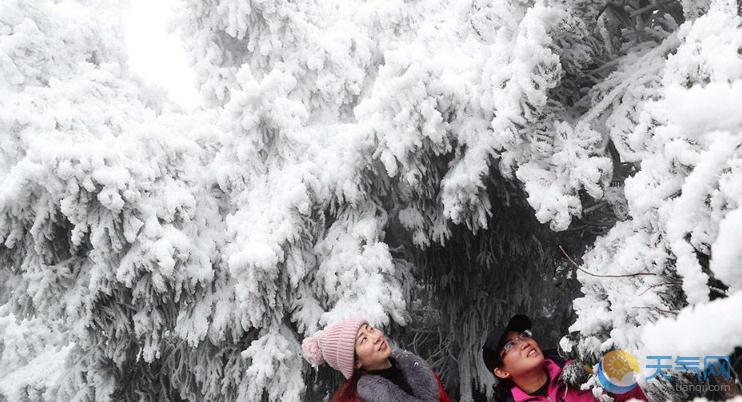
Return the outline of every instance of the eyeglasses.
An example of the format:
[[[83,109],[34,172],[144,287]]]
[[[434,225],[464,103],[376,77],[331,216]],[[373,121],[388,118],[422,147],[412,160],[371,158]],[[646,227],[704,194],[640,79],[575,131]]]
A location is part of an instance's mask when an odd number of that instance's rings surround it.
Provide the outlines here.
[[[532,336],[532,332],[529,330],[525,330],[516,337],[507,342],[503,347],[500,356],[502,358],[509,351],[514,347],[527,339],[530,339]]]

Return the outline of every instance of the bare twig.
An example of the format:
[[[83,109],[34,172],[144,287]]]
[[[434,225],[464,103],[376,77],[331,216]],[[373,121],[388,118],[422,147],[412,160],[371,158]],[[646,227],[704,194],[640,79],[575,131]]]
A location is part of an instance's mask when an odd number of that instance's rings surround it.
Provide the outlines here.
[[[645,294],[648,291],[652,289],[660,286],[671,285],[677,285],[682,283],[680,282],[662,282],[664,283],[660,283],[649,286],[643,291],[636,296],[641,296]]]
[[[589,275],[596,277],[614,278],[625,277],[648,276],[654,276],[658,274],[652,273],[642,272],[630,274],[614,275],[601,275],[592,273],[583,269],[576,263],[572,257],[568,255],[561,245],[559,245],[559,248],[566,258],[579,270]]]
[[[671,315],[676,315],[679,313],[676,311],[672,311],[661,309],[656,307],[648,306],[632,306],[632,308],[643,309],[648,309],[657,311]]]

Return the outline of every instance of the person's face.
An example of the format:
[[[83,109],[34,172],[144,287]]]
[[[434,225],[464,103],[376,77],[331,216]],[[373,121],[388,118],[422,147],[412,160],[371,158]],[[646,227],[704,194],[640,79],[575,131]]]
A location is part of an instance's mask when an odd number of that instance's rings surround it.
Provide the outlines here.
[[[385,367],[391,353],[391,348],[386,339],[382,331],[364,323],[357,332],[355,345],[356,361],[355,365],[357,369],[374,370]]]
[[[500,378],[516,378],[535,369],[543,368],[544,356],[538,344],[533,338],[527,337],[522,337],[519,343],[516,344],[504,353],[502,360],[503,362],[502,366],[494,370],[495,375]],[[507,337],[508,341],[513,341],[521,334],[514,331],[509,331]]]

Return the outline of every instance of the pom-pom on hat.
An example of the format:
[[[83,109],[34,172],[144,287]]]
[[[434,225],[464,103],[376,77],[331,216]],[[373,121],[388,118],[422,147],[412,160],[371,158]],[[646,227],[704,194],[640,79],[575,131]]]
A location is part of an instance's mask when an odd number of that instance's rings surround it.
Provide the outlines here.
[[[356,334],[361,326],[368,322],[364,320],[347,320],[329,326],[311,336],[304,339],[302,343],[304,358],[312,365],[316,366],[326,363],[335,369],[341,372],[347,380],[352,376],[354,367],[355,347]]]

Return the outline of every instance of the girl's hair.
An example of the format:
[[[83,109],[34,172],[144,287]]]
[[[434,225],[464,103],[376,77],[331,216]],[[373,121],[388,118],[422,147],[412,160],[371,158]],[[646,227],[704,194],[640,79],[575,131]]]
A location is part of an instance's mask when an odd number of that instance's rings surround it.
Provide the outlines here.
[[[357,390],[357,384],[359,379],[362,374],[359,370],[355,370],[352,376],[348,379],[343,382],[333,396],[330,402],[360,402],[361,400]]]

